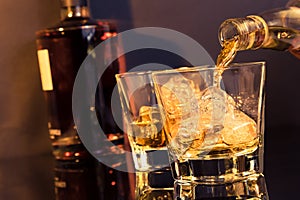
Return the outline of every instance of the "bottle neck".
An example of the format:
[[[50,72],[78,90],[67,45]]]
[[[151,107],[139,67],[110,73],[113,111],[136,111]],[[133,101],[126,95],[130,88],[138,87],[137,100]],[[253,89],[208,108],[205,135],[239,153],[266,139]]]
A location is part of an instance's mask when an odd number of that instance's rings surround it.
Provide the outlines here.
[[[300,0],[289,0],[287,4],[286,3],[286,7],[300,7]]]
[[[267,24],[264,19],[258,16],[252,15],[244,18],[236,18],[227,20],[222,23],[219,29],[219,40],[221,45],[222,45],[229,41],[236,41],[236,50],[258,49],[264,45],[268,39],[269,35],[268,28]]]
[[[61,0],[61,20],[67,20],[75,18],[89,18],[90,16],[89,7],[88,9],[87,1],[85,0]]]

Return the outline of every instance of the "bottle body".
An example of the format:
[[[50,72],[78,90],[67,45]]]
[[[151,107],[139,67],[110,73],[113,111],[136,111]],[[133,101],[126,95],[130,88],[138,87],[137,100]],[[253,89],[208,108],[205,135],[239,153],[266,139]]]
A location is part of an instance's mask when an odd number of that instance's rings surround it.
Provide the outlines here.
[[[41,78],[43,90],[48,109],[48,125],[50,138],[54,141],[61,136],[76,131],[72,113],[72,95],[73,85],[78,71],[82,63],[91,51],[99,44],[103,41],[104,36],[109,35],[116,35],[114,28],[110,28],[108,23],[97,24],[87,23],[75,26],[74,20],[67,23],[69,27],[60,26],[49,29],[38,31],[36,40]],[[115,82],[114,75],[120,72],[119,64],[117,60],[111,64],[105,71],[99,83],[96,99],[97,114],[99,117],[99,122],[106,134],[120,134],[121,131],[112,119],[112,114],[110,108],[110,98]],[[116,46],[110,45],[111,48],[117,48]],[[105,118],[101,115],[105,112]],[[111,53],[114,51],[109,51],[106,53]],[[100,56],[105,58],[105,55]],[[100,109],[106,109],[105,111]]]
[[[52,141],[53,141],[65,134],[72,132],[76,132],[76,130],[72,114],[72,91],[77,72],[82,62],[88,54],[88,49],[95,46],[100,42],[95,39],[101,36],[101,32],[96,25],[91,25],[87,27],[83,27],[79,26],[73,29],[70,26],[67,30],[61,27],[46,30],[38,32],[36,41],[41,75],[42,85],[48,109],[48,121],[49,135]],[[86,36],[90,34],[93,34],[92,40],[88,40]],[[47,61],[50,63],[42,63]],[[44,69],[48,67],[50,69]]]
[[[297,52],[300,47],[300,8],[293,4],[285,8],[279,8],[264,12],[258,15],[254,15],[243,18],[237,18],[225,20],[221,25],[219,31],[219,39],[222,46],[226,41],[233,40],[237,40],[237,50],[243,50],[263,48],[268,49],[272,49],[276,50],[283,51],[287,50],[294,54],[293,52]]]
[[[94,199],[99,199],[100,195],[99,189],[97,181],[96,170],[96,164],[95,160],[84,147],[77,136],[75,134],[74,136],[62,137],[56,141],[53,145],[53,154],[55,158],[54,177],[55,194],[56,200],[66,200],[79,199],[83,200]]]
[[[286,50],[295,50],[299,48],[300,42],[300,7],[291,6],[283,9],[276,9],[262,13],[260,14],[265,20],[267,24],[269,31],[269,35],[261,48],[266,48],[283,51]]]
[[[55,26],[45,29],[36,32],[36,41],[39,66],[43,91],[48,111],[48,122],[49,134],[53,147],[53,152],[70,147],[74,144],[57,145],[63,139],[77,137],[80,145],[83,145],[79,139],[72,112],[72,95],[74,82],[78,71],[85,58],[91,53],[96,46],[106,39],[117,34],[115,27],[112,23],[96,20],[92,20],[89,16],[86,0],[61,0],[61,21]],[[115,83],[115,74],[120,73],[126,69],[121,68],[119,62],[117,60],[108,66],[99,82],[95,96],[88,98],[95,98],[95,107],[98,119],[90,119],[91,123],[99,123],[108,138],[113,138],[113,143],[117,142],[120,148],[124,146],[123,134],[113,119],[111,108],[111,96]],[[91,173],[97,178],[97,192],[94,196],[101,200],[103,199],[122,200],[127,199],[129,188],[127,173],[118,171],[101,163],[95,159],[92,159],[94,164],[84,166],[84,171],[87,171],[89,178]],[[107,55],[100,55],[101,60],[106,58],[118,48],[117,44],[109,44],[108,47]],[[57,161],[60,165],[54,170],[61,176],[65,171],[60,170],[61,166],[65,167],[65,161]],[[77,162],[72,162],[72,168],[78,167],[80,173],[81,166],[76,166]],[[90,83],[87,82],[83,84],[88,89]],[[68,195],[73,195],[64,193],[64,199]],[[99,59],[96,54],[94,59]],[[87,196],[92,194],[83,193]],[[114,156],[113,152],[110,156]],[[89,196],[85,198],[89,199]]]

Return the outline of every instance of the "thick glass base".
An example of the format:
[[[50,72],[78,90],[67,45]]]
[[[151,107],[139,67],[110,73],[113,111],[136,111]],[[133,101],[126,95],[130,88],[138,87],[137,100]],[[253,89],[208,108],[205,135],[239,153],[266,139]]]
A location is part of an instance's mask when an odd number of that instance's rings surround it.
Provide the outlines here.
[[[176,180],[180,180],[200,182],[215,183],[229,183],[238,181],[249,175],[256,173],[261,173],[263,170],[262,151],[260,147],[254,151],[247,154],[241,154],[216,157],[208,157],[204,159],[197,159],[177,160],[172,163],[171,164],[173,176]]]
[[[136,188],[135,192],[136,200],[173,200],[174,179],[173,179],[170,167],[168,167],[160,170],[148,172],[136,172]]]
[[[176,181],[174,185],[174,199],[177,200],[238,200],[269,200],[268,196],[267,189],[264,176],[261,174],[254,174],[247,176],[243,179],[234,182],[220,183],[215,184],[204,182],[198,182]]]
[[[163,189],[151,189],[143,191],[140,195],[136,197],[136,200],[173,200],[173,188],[167,188]]]

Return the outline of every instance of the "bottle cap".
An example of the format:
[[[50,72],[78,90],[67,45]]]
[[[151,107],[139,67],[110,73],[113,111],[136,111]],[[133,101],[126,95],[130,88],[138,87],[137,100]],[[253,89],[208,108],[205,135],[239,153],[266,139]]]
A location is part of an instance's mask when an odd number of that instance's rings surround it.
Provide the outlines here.
[[[82,6],[87,6],[87,0],[60,0],[62,8],[63,7],[67,7]]]

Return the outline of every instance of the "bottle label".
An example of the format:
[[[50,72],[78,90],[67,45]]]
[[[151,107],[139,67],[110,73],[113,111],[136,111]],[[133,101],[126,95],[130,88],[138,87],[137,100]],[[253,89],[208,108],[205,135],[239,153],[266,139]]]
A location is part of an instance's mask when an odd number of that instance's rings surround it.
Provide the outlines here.
[[[59,129],[49,129],[49,132],[50,136],[61,136],[61,130]]]
[[[55,181],[54,184],[56,188],[66,188],[67,187],[67,183],[63,181]]]
[[[43,91],[52,91],[53,89],[52,77],[51,72],[50,64],[49,53],[47,49],[37,50],[38,58],[38,59],[40,70],[40,74],[41,78],[42,86]]]

